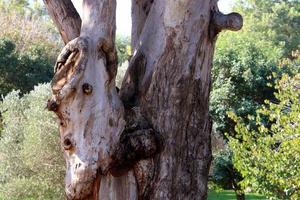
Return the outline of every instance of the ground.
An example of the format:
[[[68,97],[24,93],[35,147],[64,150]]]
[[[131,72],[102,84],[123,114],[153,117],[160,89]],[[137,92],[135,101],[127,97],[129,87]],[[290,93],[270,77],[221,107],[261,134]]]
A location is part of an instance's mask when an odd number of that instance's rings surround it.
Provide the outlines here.
[[[236,197],[234,191],[230,190],[225,190],[217,192],[215,191],[210,191],[208,195],[208,200],[236,200]],[[264,196],[253,193],[249,193],[247,194],[246,195],[246,200],[266,200],[266,198]]]

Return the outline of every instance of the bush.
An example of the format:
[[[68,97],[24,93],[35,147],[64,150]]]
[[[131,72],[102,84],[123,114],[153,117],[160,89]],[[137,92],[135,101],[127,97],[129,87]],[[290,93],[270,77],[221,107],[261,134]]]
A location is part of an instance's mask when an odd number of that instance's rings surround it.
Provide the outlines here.
[[[231,113],[232,118],[237,124],[235,128],[237,134],[235,138],[229,136],[229,143],[234,155],[233,159],[234,165],[242,174],[244,178],[243,183],[245,187],[249,186],[273,199],[299,199],[300,195],[300,173],[299,169],[300,165],[300,152],[299,148],[300,142],[300,116],[299,118],[300,108],[299,100],[300,96],[300,80],[299,65],[293,65],[299,72],[291,77],[285,74],[276,82],[275,87],[278,91],[275,93],[276,101],[265,100],[266,105],[256,111],[256,117],[248,116],[249,120],[252,120],[255,126],[251,127],[243,122],[241,118]]]
[[[34,88],[36,89],[20,98],[18,91],[13,91],[6,96],[0,104],[0,111],[2,114],[2,120],[3,128],[1,132],[0,147],[0,196],[6,199],[63,199],[64,194],[63,189],[64,166],[64,162],[60,148],[58,131],[54,115],[45,109],[45,104],[51,93],[49,84],[42,84]]]

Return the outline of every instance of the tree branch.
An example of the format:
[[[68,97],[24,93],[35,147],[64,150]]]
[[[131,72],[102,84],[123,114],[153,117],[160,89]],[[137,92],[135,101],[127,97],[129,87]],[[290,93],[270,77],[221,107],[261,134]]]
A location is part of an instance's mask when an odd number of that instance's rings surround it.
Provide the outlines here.
[[[221,31],[222,30],[226,30],[237,31],[241,29],[243,25],[243,20],[242,16],[238,13],[236,13],[234,12],[226,15],[220,12],[215,12],[213,16],[213,22],[215,26],[215,28]]]
[[[242,16],[238,13],[236,13],[234,12],[226,15],[217,10],[218,11],[212,11],[212,15],[210,32],[210,36],[213,40],[217,34],[223,30],[226,30],[237,31],[241,29],[243,25],[243,20]]]
[[[72,0],[44,0],[44,2],[49,13],[49,14],[57,27],[65,44],[70,41],[74,39],[80,35],[81,21],[81,19],[74,6],[71,1]]]
[[[143,30],[144,26],[145,23],[151,8],[154,0],[132,0],[132,23],[131,42],[132,50],[136,49],[138,44],[139,44],[139,38]]]

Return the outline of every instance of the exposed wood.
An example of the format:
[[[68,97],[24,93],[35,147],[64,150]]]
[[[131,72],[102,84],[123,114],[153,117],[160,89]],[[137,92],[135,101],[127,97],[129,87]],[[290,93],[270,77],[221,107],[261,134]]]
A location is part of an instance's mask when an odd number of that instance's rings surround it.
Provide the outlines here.
[[[83,12],[82,25],[80,33],[80,37],[74,39],[67,44],[58,58],[55,69],[55,75],[52,81],[53,98],[49,101],[60,120],[60,132],[62,144],[64,151],[67,165],[66,176],[66,194],[69,199],[82,199],[91,198],[96,193],[99,198],[102,198],[101,188],[107,187],[113,190],[119,190],[109,185],[105,185],[113,181],[119,187],[126,183],[122,180],[128,178],[127,174],[121,178],[115,179],[108,175],[112,162],[112,154],[119,142],[120,136],[125,126],[125,120],[123,119],[124,111],[123,106],[116,92],[114,81],[117,63],[116,53],[114,45],[115,31],[115,16],[116,2],[113,0],[87,0],[83,2]],[[101,21],[91,20],[89,19],[101,19]],[[94,192],[98,189],[98,193]]]
[[[48,101],[48,109],[56,113],[60,121],[60,131],[62,148],[64,151],[67,164],[66,183],[66,194],[68,199],[90,199],[101,198],[126,199],[126,197],[136,199],[138,194],[136,181],[131,167],[140,159],[151,157],[159,151],[161,145],[158,136],[137,111],[129,109],[126,115],[127,124],[125,127],[124,110],[115,88],[115,79],[117,67],[117,60],[114,42],[115,36],[115,16],[116,2],[112,0],[85,0],[83,4],[83,18],[80,36],[68,42],[58,57],[55,67],[55,75],[51,83],[53,94],[52,99]],[[90,22],[90,19],[101,19],[101,23],[96,20]],[[112,191],[113,195],[107,194],[107,190]]]
[[[57,27],[63,40],[65,44],[79,36],[80,32],[81,25],[81,21],[80,17],[72,3],[71,0],[44,0],[47,9],[49,14]]]

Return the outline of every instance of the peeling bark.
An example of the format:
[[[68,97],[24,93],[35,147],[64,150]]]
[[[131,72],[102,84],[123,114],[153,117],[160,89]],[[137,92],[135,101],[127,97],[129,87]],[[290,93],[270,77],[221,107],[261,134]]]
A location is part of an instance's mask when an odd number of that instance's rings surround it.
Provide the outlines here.
[[[211,157],[210,135],[212,126],[208,111],[212,61],[216,36],[222,30],[239,30],[242,26],[242,17],[236,13],[224,15],[218,11],[216,1],[196,0],[163,1],[153,0],[132,0],[132,45],[134,52],[118,95],[115,86],[115,79],[117,68],[117,57],[115,47],[115,0],[83,0],[83,13],[81,31],[77,30],[78,23],[82,21],[76,17],[65,18],[68,1],[61,2],[44,0],[67,45],[58,57],[52,82],[53,97],[47,102],[48,109],[55,112],[59,118],[61,141],[67,163],[66,194],[68,199],[109,199],[113,200],[138,199],[207,199],[207,180]]]

